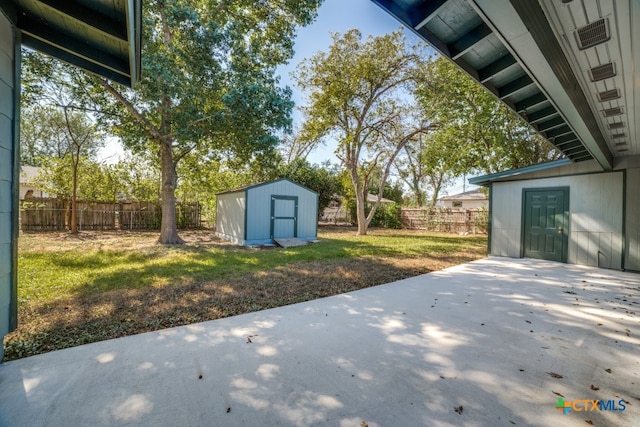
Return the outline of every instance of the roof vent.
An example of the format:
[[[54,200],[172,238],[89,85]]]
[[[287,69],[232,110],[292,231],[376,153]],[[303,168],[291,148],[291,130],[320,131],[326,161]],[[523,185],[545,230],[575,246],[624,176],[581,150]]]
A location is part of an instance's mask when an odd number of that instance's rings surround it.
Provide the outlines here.
[[[608,125],[609,129],[616,129],[621,128],[625,126],[623,122],[613,122],[615,123],[611,123]]]
[[[579,47],[582,51],[583,50],[607,41],[610,39],[608,21],[605,17],[600,19],[580,28],[576,31]]]
[[[620,91],[617,89],[612,89],[614,90],[609,90],[601,92],[598,93],[598,98],[600,102],[604,102],[620,98]]]
[[[614,134],[610,137],[615,138],[621,138],[626,136],[627,135],[623,132],[615,134]]]
[[[621,107],[613,107],[615,108],[610,108],[602,111],[605,117],[609,117],[623,114],[623,111]]]
[[[589,70],[591,77],[591,81],[594,82],[602,80],[607,78],[614,77],[616,74],[615,68],[613,63],[609,63],[594,67]]]

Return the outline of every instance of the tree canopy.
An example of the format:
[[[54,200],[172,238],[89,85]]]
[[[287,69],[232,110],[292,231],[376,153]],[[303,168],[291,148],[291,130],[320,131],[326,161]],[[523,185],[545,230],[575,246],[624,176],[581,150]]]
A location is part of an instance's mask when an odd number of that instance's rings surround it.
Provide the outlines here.
[[[94,110],[102,123],[108,125],[111,132],[122,138],[125,146],[136,152],[152,153],[161,168],[162,220],[160,243],[181,243],[176,227],[175,194],[178,178],[178,163],[189,154],[196,152],[202,157],[231,156],[247,161],[254,159],[258,153],[272,152],[278,141],[276,133],[291,126],[291,89],[279,87],[274,68],[292,57],[293,41],[297,27],[309,24],[314,19],[321,0],[289,0],[281,3],[264,0],[221,0],[178,1],[150,0],[143,10],[143,37],[142,80],[133,91],[96,76],[87,77],[69,70],[57,83],[81,96],[82,108]],[[41,77],[48,74],[48,65],[33,68]],[[37,88],[36,78],[30,87]]]
[[[375,213],[393,162],[406,143],[417,135],[431,130],[433,125],[428,118],[415,114],[406,98],[425,61],[425,56],[418,46],[408,46],[401,31],[364,40],[359,30],[350,30],[346,34],[333,34],[333,43],[327,52],[319,52],[299,65],[295,77],[299,86],[308,93],[308,104],[304,109],[306,121],[301,132],[303,138],[313,141],[332,138],[338,142],[336,153],[349,174],[356,198],[358,234],[364,235]],[[373,182],[374,177],[378,177],[378,200],[367,214],[365,209],[366,199]]]

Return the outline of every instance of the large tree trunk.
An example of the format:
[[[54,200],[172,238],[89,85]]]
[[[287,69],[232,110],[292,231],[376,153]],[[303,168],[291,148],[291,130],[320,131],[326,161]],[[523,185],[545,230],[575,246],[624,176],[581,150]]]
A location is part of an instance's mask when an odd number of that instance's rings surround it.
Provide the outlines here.
[[[161,234],[157,243],[164,244],[182,244],[185,242],[178,236],[177,229],[176,202],[175,193],[177,182],[177,177],[176,168],[173,159],[171,144],[161,143],[160,147],[162,182],[161,194],[162,198],[162,209]]]
[[[366,235],[368,227],[365,208],[366,195],[364,194],[366,191],[366,186],[362,186],[356,170],[357,166],[352,166],[348,166],[353,185],[356,198],[356,214],[358,231],[357,232],[358,236]]]

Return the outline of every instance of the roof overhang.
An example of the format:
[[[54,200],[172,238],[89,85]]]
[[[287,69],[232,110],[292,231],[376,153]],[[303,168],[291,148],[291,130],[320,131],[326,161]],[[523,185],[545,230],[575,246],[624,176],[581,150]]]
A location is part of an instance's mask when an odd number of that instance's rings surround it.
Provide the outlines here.
[[[640,113],[635,105],[639,100],[638,77],[635,70],[640,69],[640,48],[636,42],[640,36],[640,4],[633,0],[602,0],[598,2],[583,0],[431,0],[372,0],[398,19],[520,115],[572,161],[595,159],[605,171],[613,168],[614,158],[640,153],[639,132],[636,128]],[[608,35],[590,46],[580,45],[579,34],[585,27],[606,19]],[[616,69],[613,76],[597,79],[592,78],[592,68],[612,63]],[[608,91],[618,95],[612,99],[605,99],[600,96]]]
[[[20,32],[23,45],[54,57],[116,82],[131,87],[139,81],[141,65],[141,0],[9,0],[0,6],[7,15],[15,17],[15,24]]]
[[[552,169],[572,164],[571,159],[561,159],[555,161],[547,162],[516,169],[480,176],[468,178],[470,184],[481,186],[487,186],[492,182],[500,179],[511,178],[521,175]]]

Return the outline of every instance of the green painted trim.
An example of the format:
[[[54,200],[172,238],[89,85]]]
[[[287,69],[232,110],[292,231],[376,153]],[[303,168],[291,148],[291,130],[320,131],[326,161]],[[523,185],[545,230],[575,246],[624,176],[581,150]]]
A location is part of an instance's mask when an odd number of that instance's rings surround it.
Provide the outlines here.
[[[314,221],[315,226],[315,230],[314,235],[317,240],[318,232],[319,212],[319,194],[316,194],[316,198],[315,217],[315,223]]]
[[[565,193],[563,210],[563,220],[567,230],[564,234],[563,237],[561,253],[561,262],[566,263],[568,262],[568,256],[570,229],[570,186],[560,186],[558,187],[548,187],[526,188],[522,188],[521,213],[521,227],[520,252],[520,258],[524,258],[525,242],[525,218],[526,212],[525,208],[526,204],[526,192],[532,192],[557,191],[562,191]]]
[[[248,229],[247,231],[248,223],[248,214],[249,210],[248,208],[249,202],[248,204],[249,198],[248,189],[245,189],[244,194],[245,194],[245,198],[244,219],[244,230],[243,243],[248,240]],[[223,193],[219,193],[217,194],[221,194]]]
[[[558,167],[569,165],[575,163],[570,159],[562,159],[554,161],[547,162],[516,169],[470,178],[468,180],[469,183],[474,185],[485,186],[489,184],[489,182],[499,179],[506,178],[523,174],[541,171]]]
[[[627,243],[626,226],[626,222],[627,214],[626,216],[627,208],[627,169],[623,169],[623,177],[622,212],[622,236],[621,261],[621,268],[624,272],[625,269],[626,253]]]
[[[492,245],[491,247],[492,241],[492,233],[493,201],[493,184],[491,181],[489,184],[489,205],[488,220],[487,227],[488,233],[487,250],[487,254],[491,256]]]
[[[14,109],[12,125],[13,143],[12,182],[11,186],[12,196],[11,227],[12,231],[11,244],[11,250],[12,256],[11,265],[11,275],[9,331],[15,330],[18,326],[18,248],[19,226],[19,193],[20,171],[20,103],[21,81],[21,33],[16,31],[14,43],[14,86],[13,95]]]
[[[620,169],[618,170],[613,170],[609,171],[605,170],[602,171],[584,172],[581,173],[579,172],[568,174],[553,175],[549,176],[539,177],[525,177],[521,179],[517,179],[502,181],[494,181],[494,183],[505,183],[514,182],[531,181],[545,179],[561,178],[568,177],[583,176],[605,174],[617,173],[621,173],[626,169]]]
[[[298,196],[272,195],[271,196],[271,204],[270,227],[270,237],[273,241],[274,237],[274,221],[277,219],[293,219],[294,223],[294,238],[297,238],[298,234],[297,232],[298,222]],[[294,217],[275,217],[275,200],[294,200]]]

